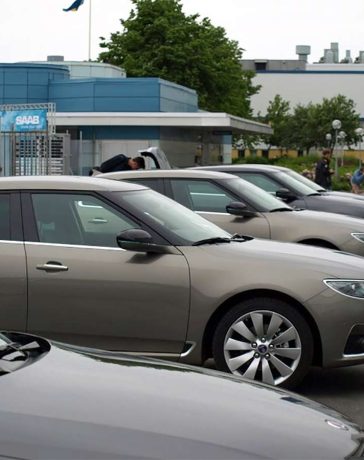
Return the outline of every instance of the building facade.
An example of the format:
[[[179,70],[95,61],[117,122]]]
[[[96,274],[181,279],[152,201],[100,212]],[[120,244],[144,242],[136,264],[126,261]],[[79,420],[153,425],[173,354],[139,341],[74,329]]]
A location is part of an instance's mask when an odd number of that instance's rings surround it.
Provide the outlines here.
[[[271,127],[224,113],[203,112],[199,110],[197,94],[194,90],[157,78],[126,78],[113,67],[89,62],[86,66],[57,61],[41,63],[0,64],[0,110],[9,110],[17,105],[52,103],[55,108],[54,119],[55,133],[64,144],[64,151],[68,150],[69,160],[65,172],[75,174],[86,174],[91,167],[118,153],[123,153],[132,156],[140,149],[156,146],[164,150],[171,164],[177,166],[188,166],[199,163],[230,162],[233,134],[240,135],[246,132],[271,133]],[[19,146],[12,151],[8,147],[14,144],[10,131],[5,133],[0,124],[0,162],[8,173],[14,172],[14,155],[19,156]],[[33,144],[18,136],[15,142],[22,145]],[[79,78],[80,66],[89,75],[99,75]]]

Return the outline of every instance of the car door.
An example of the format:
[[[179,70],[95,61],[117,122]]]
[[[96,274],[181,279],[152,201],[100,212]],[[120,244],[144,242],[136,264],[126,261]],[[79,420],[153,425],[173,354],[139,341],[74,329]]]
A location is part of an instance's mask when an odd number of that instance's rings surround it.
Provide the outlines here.
[[[0,315],[0,329],[5,330],[15,330],[26,331],[27,309],[27,281],[25,251],[23,239],[20,206],[20,198],[18,193],[14,192],[0,192],[0,199],[0,296],[1,300]]]
[[[219,184],[208,179],[170,178],[169,183],[171,196],[174,200],[187,207],[229,232],[243,234],[263,238],[270,238],[270,229],[268,221],[263,214],[257,213],[257,217],[248,217],[234,216],[226,212],[226,206],[233,201],[242,201]]]
[[[121,231],[132,228],[143,228],[143,224],[139,223],[124,211],[114,206],[100,196],[93,194],[50,192],[39,193],[35,192],[23,196],[23,209],[27,217],[27,239],[26,244],[29,294],[28,331],[58,340],[88,346],[114,350],[161,354],[179,354],[182,350],[186,334],[189,306],[190,285],[188,266],[183,255],[168,254],[156,255],[122,250],[117,246],[116,237]]]

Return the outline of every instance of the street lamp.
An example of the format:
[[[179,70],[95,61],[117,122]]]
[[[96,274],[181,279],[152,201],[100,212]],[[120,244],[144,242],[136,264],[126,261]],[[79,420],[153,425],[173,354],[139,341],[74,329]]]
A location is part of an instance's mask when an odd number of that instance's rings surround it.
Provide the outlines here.
[[[344,131],[340,131],[338,134],[339,141],[339,145],[341,145],[340,153],[341,161],[341,166],[345,165],[344,164],[344,150],[346,134]]]
[[[332,127],[335,132],[334,146],[333,150],[335,162],[335,177],[338,177],[338,162],[336,148],[337,146],[338,132],[341,128],[342,125],[340,120],[336,119],[332,121]]]
[[[325,137],[327,142],[327,147],[330,148],[331,146],[332,137],[331,133],[327,133]]]
[[[359,150],[359,168],[360,168],[362,164],[361,155],[361,145],[363,138],[364,133],[364,129],[360,127],[359,126],[356,130],[355,128],[355,134],[356,134],[358,138]]]

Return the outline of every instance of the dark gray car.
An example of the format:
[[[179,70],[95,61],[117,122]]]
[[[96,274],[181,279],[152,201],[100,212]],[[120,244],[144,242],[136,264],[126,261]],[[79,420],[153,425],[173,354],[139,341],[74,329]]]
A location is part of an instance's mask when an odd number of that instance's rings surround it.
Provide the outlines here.
[[[47,460],[53,459],[72,460],[141,459],[258,460],[269,459],[286,460],[346,459],[362,457],[364,441],[361,429],[336,412],[295,394],[254,383],[213,371],[160,361],[67,346],[50,342],[41,338],[17,333],[0,333],[0,459]]]
[[[291,206],[300,208],[341,214],[364,218],[364,203],[348,194],[348,196],[326,193],[315,190],[310,185],[290,174],[282,168],[269,165],[253,164],[239,164],[235,165],[222,165],[198,167],[192,169],[204,169],[229,173],[236,175],[248,181],[285,201]]]

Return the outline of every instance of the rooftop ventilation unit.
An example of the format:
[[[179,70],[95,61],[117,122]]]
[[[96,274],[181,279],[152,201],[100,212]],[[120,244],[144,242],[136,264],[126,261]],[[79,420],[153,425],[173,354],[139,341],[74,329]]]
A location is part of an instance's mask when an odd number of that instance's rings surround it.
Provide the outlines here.
[[[308,56],[309,55],[311,54],[311,47],[306,45],[297,45],[296,48],[296,54],[297,54],[300,61],[302,61],[307,62]]]

